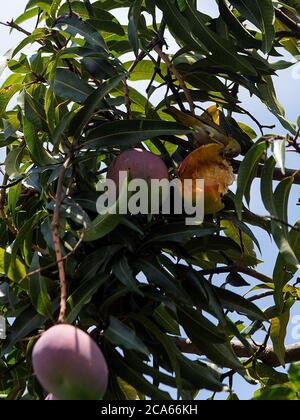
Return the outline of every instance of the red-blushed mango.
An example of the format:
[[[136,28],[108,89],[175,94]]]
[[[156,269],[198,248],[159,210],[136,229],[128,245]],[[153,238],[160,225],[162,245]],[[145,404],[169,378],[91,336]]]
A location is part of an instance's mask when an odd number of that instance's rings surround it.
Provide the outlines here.
[[[169,179],[168,169],[160,157],[155,155],[152,153],[142,149],[130,149],[121,153],[112,163],[107,172],[107,178],[114,181],[117,187],[119,187],[119,176],[120,172],[127,172],[130,179],[141,179],[149,182],[152,180],[158,180]]]
[[[216,214],[224,208],[223,197],[228,191],[230,185],[232,185],[235,179],[232,167],[227,160],[223,158],[224,145],[210,144],[201,147],[192,152],[181,164],[179,170],[179,176],[182,182],[183,181],[188,179],[193,181],[191,191],[184,189],[184,194],[192,195],[192,198],[195,199],[197,190],[196,180],[204,180],[204,200],[205,214]]]
[[[52,394],[48,394],[48,396],[44,399],[47,400],[58,400],[58,398],[57,398]]]
[[[46,391],[52,394],[59,400],[98,400],[102,398],[106,391],[108,380],[108,370],[106,362],[100,349],[90,336],[81,330],[71,325],[57,325],[44,332],[34,347],[32,358],[34,372],[37,378]]]

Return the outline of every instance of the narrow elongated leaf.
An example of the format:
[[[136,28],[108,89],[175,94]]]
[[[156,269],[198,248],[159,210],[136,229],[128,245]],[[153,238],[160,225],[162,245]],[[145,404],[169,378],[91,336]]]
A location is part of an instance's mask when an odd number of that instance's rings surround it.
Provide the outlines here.
[[[89,303],[93,296],[97,291],[108,279],[110,275],[103,273],[98,275],[92,280],[87,280],[82,283],[76,290],[67,300],[67,309],[65,321],[70,324],[74,322],[79,314],[82,308]]]
[[[216,326],[202,315],[199,311],[185,307],[179,310],[179,318],[184,325],[184,320],[186,320],[193,323],[195,327],[198,331],[201,336],[209,342],[221,344],[227,342],[227,338],[222,328]]]
[[[160,227],[157,231],[153,230],[150,237],[146,239],[146,243],[159,242],[176,242],[181,243],[186,242],[194,237],[198,237],[199,238],[212,235],[213,234],[220,230],[215,227],[205,227],[200,226],[196,227],[187,226],[184,224],[177,224],[169,224],[166,226]]]
[[[290,317],[290,312],[288,311],[279,316],[278,318],[274,318],[271,323],[271,337],[273,344],[275,352],[281,364],[281,365],[285,365],[285,357],[286,353],[285,344],[287,329]]]
[[[51,318],[52,314],[51,299],[48,293],[46,281],[47,281],[40,273],[36,273],[30,277],[29,286],[30,284],[30,296],[33,304],[39,314]],[[37,253],[35,253],[30,268],[30,272],[36,271],[40,268],[39,261],[39,257]]]
[[[31,308],[22,313],[21,317],[18,317],[13,326],[9,332],[7,339],[4,343],[4,345],[1,350],[0,354],[0,358],[9,353],[16,343],[17,343],[29,334],[41,327],[47,319],[47,317],[37,314],[35,310]]]
[[[126,179],[123,186],[119,196],[115,203],[103,214],[99,214],[92,222],[87,229],[84,234],[84,241],[91,242],[100,239],[104,237],[114,230],[122,221],[122,217],[119,213],[120,206],[122,206],[122,203],[127,203],[128,194],[127,192],[128,184]]]
[[[23,85],[19,83],[14,83],[16,84],[10,85],[5,87],[0,90],[0,117],[4,117],[3,116],[10,101],[16,93],[22,90],[23,86]]]
[[[213,287],[223,306],[231,311],[235,311],[242,314],[247,316],[254,320],[265,321],[266,317],[262,311],[255,305],[251,302],[240,296],[228,290],[221,288]]]
[[[257,167],[263,155],[266,146],[264,142],[257,144],[250,150],[241,164],[238,176],[237,183],[237,192],[235,198],[235,203],[238,216],[241,220],[242,215],[243,203],[243,199],[245,194],[248,189],[248,192],[255,176]]]
[[[78,76],[72,72],[65,69],[60,68],[56,70],[56,74],[54,84],[54,90],[57,95],[62,98],[72,100],[72,101],[81,103],[85,101],[90,94],[93,93],[93,88],[86,82]]]
[[[136,57],[138,56],[139,50],[138,26],[138,24],[140,17],[142,4],[142,0],[135,0],[132,6],[129,11],[129,17],[128,34],[129,40],[134,52]]]
[[[53,159],[44,147],[42,139],[39,138],[35,125],[31,122],[25,117],[23,119],[23,126],[25,141],[34,162],[38,165],[44,166],[54,164],[57,162]]]
[[[215,344],[208,341],[206,337],[199,333],[199,329],[197,324],[192,317],[186,317],[181,314],[181,321],[184,328],[188,336],[201,352],[207,356],[210,360],[218,365],[227,367],[239,371],[243,370],[243,367],[234,353],[229,343],[223,344]]]
[[[178,387],[178,392],[180,396],[182,393],[182,381],[180,367],[178,360],[180,358],[180,354],[176,346],[170,337],[166,336],[152,321],[147,318],[143,316],[135,316],[134,319],[138,322],[142,324],[154,338],[160,342],[165,351],[169,358],[171,366],[174,371],[176,380]]]
[[[110,317],[110,321],[108,329],[104,333],[105,337],[113,344],[122,348],[133,350],[137,351],[146,355],[148,355],[149,351],[145,345],[135,333],[131,328],[124,324],[114,317]]]
[[[114,366],[115,371],[117,375],[132,386],[143,394],[152,398],[155,400],[169,400],[170,398],[168,393],[160,390],[157,386],[150,384],[150,382],[145,379],[143,375],[136,371],[136,369],[129,367],[123,358],[115,351],[111,351],[109,354],[111,364]]]
[[[263,39],[263,52],[267,53],[271,50],[275,36],[274,19],[275,21],[275,12],[272,0],[254,0],[250,2],[247,0],[229,0],[242,14],[246,18],[262,31]]]
[[[117,260],[113,266],[113,272],[118,279],[120,281],[131,291],[140,295],[143,295],[141,291],[139,290],[138,285],[128,261],[125,255],[124,255],[119,259]]]
[[[155,137],[167,135],[182,135],[191,133],[191,130],[187,130],[186,127],[176,123],[164,121],[136,120],[132,120],[130,121],[118,121],[104,124],[100,127],[90,131],[87,136],[87,141],[85,142],[83,147],[88,149],[95,148],[121,146],[131,146]]]
[[[12,262],[12,258],[10,254],[2,248],[0,248],[0,273],[7,276],[11,281],[17,283],[25,277],[26,273],[26,268],[25,266],[17,256],[14,261],[15,262]]]
[[[193,32],[204,44],[211,52],[214,60],[222,60],[222,63],[226,63],[238,69],[240,69],[247,74],[256,75],[257,73],[254,67],[248,62],[246,58],[239,55],[233,44],[227,40],[220,37],[207,26],[201,13],[197,11],[191,2],[187,0],[184,0],[186,11],[186,15],[192,27]],[[164,1],[169,2],[169,0]]]
[[[99,47],[104,50],[108,49],[103,38],[97,30],[93,26],[74,15],[71,16],[67,15],[68,16],[63,16],[59,18],[56,22],[56,26],[62,29],[66,32],[74,36],[78,34],[82,36],[85,40],[89,44],[94,47]]]
[[[104,83],[87,98],[82,109],[76,114],[70,125],[70,133],[74,135],[75,137],[79,137],[83,129],[87,124],[89,122],[98,106],[99,106],[107,94],[117,86],[124,77],[123,75],[118,75]]]
[[[206,48],[201,40],[195,37],[193,33],[189,29],[190,26],[188,21],[179,11],[173,3],[168,0],[155,0],[156,5],[163,11],[164,17],[169,27],[175,35],[179,39],[189,48],[193,48],[199,52],[208,52],[207,48]]]

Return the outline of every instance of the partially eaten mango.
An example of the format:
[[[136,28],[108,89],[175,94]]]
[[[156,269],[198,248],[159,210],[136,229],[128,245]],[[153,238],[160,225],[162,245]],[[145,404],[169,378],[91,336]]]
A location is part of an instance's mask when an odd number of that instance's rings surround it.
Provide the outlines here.
[[[183,194],[193,194],[193,202],[197,192],[196,180],[204,179],[204,193],[205,199],[204,204],[205,210],[205,214],[215,214],[224,209],[223,196],[227,193],[229,188],[233,183],[235,179],[232,166],[230,164],[223,156],[224,146],[217,144],[209,144],[200,147],[192,152],[182,163],[179,168],[179,176],[182,182],[188,179],[193,180],[192,186],[192,191],[185,190]]]

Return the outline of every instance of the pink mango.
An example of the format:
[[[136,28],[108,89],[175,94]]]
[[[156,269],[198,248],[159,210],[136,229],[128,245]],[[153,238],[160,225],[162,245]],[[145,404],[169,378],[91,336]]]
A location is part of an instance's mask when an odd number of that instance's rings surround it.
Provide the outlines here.
[[[100,348],[90,336],[81,330],[70,325],[57,325],[44,332],[34,347],[32,358],[34,372],[44,389],[51,394],[58,400],[98,400],[102,398],[106,391],[108,380],[108,370],[106,362]]]

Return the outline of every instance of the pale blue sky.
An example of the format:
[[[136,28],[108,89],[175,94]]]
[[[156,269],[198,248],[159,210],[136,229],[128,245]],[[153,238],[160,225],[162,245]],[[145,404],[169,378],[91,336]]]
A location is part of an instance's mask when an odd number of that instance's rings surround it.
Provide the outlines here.
[[[280,101],[286,109],[288,119],[295,122],[300,114],[299,100],[298,96],[300,89],[300,64],[298,64],[299,68],[299,76],[298,80],[292,77],[292,70],[290,69],[280,72],[280,77],[275,78],[275,82],[278,95]],[[250,99],[246,93],[243,93],[242,97],[245,107],[261,121],[265,124],[277,124],[276,132],[284,134],[284,130],[280,126],[276,120],[256,98]],[[268,236],[258,231],[257,235],[262,245],[264,263],[258,269],[264,272],[268,275],[272,275],[274,265],[277,255],[276,247],[271,243]],[[1,11],[1,21],[6,21],[16,17],[24,10],[27,0],[13,0],[10,2],[5,1],[5,6]],[[8,28],[0,26],[0,56],[2,55],[24,37],[15,31],[10,36]],[[295,222],[300,219],[299,214],[299,207],[295,206],[300,196],[300,186],[295,186],[292,193],[290,211],[290,219],[291,223]],[[265,215],[266,213],[261,202],[259,192],[259,184],[257,180],[253,187],[252,201],[251,206],[253,211],[261,215]],[[216,14],[215,0],[201,0],[199,3],[204,11],[211,14]],[[244,398],[250,398],[253,390],[238,380],[237,385]],[[288,158],[288,163],[290,167],[299,168],[300,158],[289,153]],[[126,13],[117,11],[116,15],[122,22],[126,21]],[[295,305],[294,314],[299,313],[300,305]],[[290,333],[287,339],[287,343],[294,343]],[[140,90],[146,87],[142,84],[138,84]],[[242,119],[249,123],[249,119]],[[31,26],[27,24],[29,30]]]

